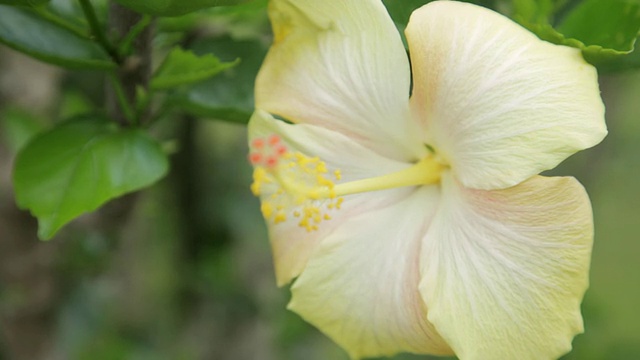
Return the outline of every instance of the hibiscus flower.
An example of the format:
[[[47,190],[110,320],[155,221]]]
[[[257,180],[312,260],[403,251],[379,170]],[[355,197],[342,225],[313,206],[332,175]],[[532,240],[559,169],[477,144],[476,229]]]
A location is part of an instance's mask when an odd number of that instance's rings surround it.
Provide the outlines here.
[[[579,306],[587,286],[593,235],[593,223],[590,202],[582,186],[572,177],[543,177],[538,174],[557,165],[571,154],[599,143],[606,134],[603,105],[600,98],[595,69],[584,61],[578,50],[544,42],[504,16],[476,5],[451,1],[434,1],[412,13],[406,32],[411,62],[392,20],[380,0],[270,0],[269,11],[275,38],[256,81],[256,110],[249,124],[250,159],[255,168],[252,191],[260,197],[271,240],[278,285],[293,281],[290,308],[338,343],[354,358],[389,355],[399,352],[442,355],[453,354],[464,360],[554,359],[569,351],[573,337],[584,330]]]

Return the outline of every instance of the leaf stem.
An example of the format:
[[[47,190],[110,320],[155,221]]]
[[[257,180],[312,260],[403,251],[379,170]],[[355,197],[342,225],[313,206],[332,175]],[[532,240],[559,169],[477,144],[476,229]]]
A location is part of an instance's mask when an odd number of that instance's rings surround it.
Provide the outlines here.
[[[93,7],[90,0],[79,0],[81,6],[86,19],[90,25],[92,33],[95,37],[97,41],[116,63],[121,63],[122,60],[117,50],[111,43],[107,38],[105,33],[96,15],[95,9]]]
[[[128,100],[123,87],[118,78],[114,73],[110,73],[109,78],[110,82],[115,94],[122,113],[127,121],[131,124],[137,123],[134,110]]]
[[[138,36],[150,25],[152,21],[152,17],[148,15],[144,15],[141,20],[137,22],[125,36],[121,41],[118,47],[118,53],[124,56],[128,55],[132,51],[133,43]]]

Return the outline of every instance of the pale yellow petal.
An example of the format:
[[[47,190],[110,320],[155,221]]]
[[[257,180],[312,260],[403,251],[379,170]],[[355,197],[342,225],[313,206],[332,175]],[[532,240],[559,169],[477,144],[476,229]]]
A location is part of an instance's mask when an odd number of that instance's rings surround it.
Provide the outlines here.
[[[418,264],[420,243],[439,198],[437,186],[416,189],[399,189],[367,195],[371,197],[386,196],[396,201],[388,206],[373,208],[363,214],[356,214],[337,228],[322,241],[303,272],[292,287],[292,300],[289,307],[338,343],[355,359],[366,357],[389,355],[399,352],[450,354],[450,349],[426,319],[426,310],[418,292],[419,272]]]
[[[398,32],[380,0],[319,1],[315,0],[271,0],[268,13],[276,36],[257,78],[256,85],[256,107],[296,123],[313,124],[343,133],[375,151],[398,160],[417,160],[424,150],[416,131],[417,125],[411,120],[408,102],[410,86],[410,71],[407,56]]]
[[[429,310],[428,318],[462,360],[535,360],[556,359],[570,350],[573,337],[584,330],[579,304],[588,286],[588,274],[593,234],[591,206],[584,189],[574,178],[546,177],[537,176],[509,189],[492,191],[472,190],[461,187],[449,174],[443,178],[441,204],[424,240],[421,252],[421,276],[420,291]]]
[[[413,113],[425,127],[425,141],[434,147],[449,162],[456,177],[467,187],[482,189],[497,189],[512,186],[540,172],[554,167],[573,153],[599,143],[606,134],[603,105],[598,86],[596,70],[584,61],[578,49],[554,45],[542,40],[504,16],[482,7],[453,1],[435,1],[415,11],[411,17],[406,33],[411,55],[414,78],[414,89],[411,101]]]

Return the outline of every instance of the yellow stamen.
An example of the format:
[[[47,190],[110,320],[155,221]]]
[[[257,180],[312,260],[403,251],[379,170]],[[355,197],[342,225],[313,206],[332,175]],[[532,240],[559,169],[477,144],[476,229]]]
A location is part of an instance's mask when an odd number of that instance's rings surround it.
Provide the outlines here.
[[[286,221],[289,214],[298,219],[298,225],[309,231],[317,230],[319,224],[332,218],[327,212],[340,210],[344,200],[343,196],[354,194],[402,187],[434,184],[439,182],[445,166],[430,155],[406,169],[377,177],[349,182],[336,185],[334,181],[342,180],[342,172],[338,169],[329,172],[325,163],[316,157],[312,158],[300,153],[290,153],[276,135],[267,140],[261,139],[254,140],[254,153],[250,154],[250,159],[255,167],[251,189],[256,196],[261,196],[262,204],[261,209],[265,218],[277,224]],[[331,180],[330,173],[335,180]]]
[[[350,182],[337,185],[331,189],[318,189],[318,198],[334,196],[343,196],[347,195],[409,186],[428,185],[438,183],[445,166],[433,157],[429,156],[410,167],[396,172],[377,177]]]

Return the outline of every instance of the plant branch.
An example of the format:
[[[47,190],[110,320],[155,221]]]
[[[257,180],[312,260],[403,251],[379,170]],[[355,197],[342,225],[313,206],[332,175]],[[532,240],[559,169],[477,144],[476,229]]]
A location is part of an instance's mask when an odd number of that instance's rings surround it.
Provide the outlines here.
[[[114,2],[111,2],[109,8],[109,31],[114,38],[121,39],[121,44],[130,43],[130,52],[121,53],[122,60],[118,69],[107,88],[107,109],[111,117],[123,126],[128,126],[132,124],[146,124],[149,116],[148,111],[136,112],[139,102],[138,95],[141,89],[147,90],[151,73],[151,63],[153,26],[149,23],[150,19],[145,20],[144,16]]]
[[[90,1],[91,0],[79,0],[81,6],[84,14],[91,28],[92,33],[95,37],[98,42],[103,48],[111,57],[116,63],[120,63],[122,59],[121,58],[116,49],[107,38],[105,33],[97,17],[94,9]]]

